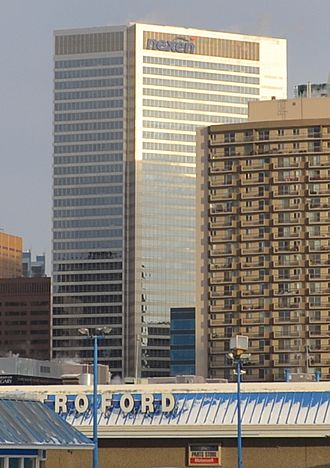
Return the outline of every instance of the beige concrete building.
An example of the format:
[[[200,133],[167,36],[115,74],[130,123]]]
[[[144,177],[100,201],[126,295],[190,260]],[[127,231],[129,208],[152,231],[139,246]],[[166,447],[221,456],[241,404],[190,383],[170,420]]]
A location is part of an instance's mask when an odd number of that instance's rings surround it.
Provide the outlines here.
[[[250,103],[250,123],[227,125],[213,125],[200,132],[198,146],[198,195],[199,211],[202,215],[199,221],[198,248],[199,274],[197,300],[200,336],[197,341],[199,360],[196,373],[217,377],[230,377],[232,370],[226,356],[230,337],[237,334],[248,335],[252,357],[245,379],[267,381],[283,379],[285,368],[298,373],[320,371],[322,379],[330,379],[330,214],[330,98],[286,100]]]
[[[12,235],[4,232],[0,232],[0,278],[9,278],[18,277],[22,276],[22,238],[17,236]]]

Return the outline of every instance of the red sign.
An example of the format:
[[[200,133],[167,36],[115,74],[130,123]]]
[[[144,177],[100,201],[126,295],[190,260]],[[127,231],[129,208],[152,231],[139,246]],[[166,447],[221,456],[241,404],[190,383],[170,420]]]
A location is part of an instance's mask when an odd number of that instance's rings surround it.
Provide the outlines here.
[[[211,465],[219,466],[219,460],[217,457],[205,458],[207,457],[199,458],[195,457],[191,457],[189,461],[191,466],[192,465],[202,466],[205,465]]]

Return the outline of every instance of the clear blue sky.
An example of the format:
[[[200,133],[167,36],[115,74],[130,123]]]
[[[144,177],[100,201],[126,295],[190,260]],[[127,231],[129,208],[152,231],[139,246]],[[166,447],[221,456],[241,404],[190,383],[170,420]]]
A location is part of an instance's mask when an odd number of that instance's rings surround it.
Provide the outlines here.
[[[23,237],[25,249],[31,248],[34,254],[45,252],[50,265],[51,213],[52,71],[53,29],[124,24],[130,21],[141,21],[261,35],[270,35],[288,38],[289,97],[295,84],[308,81],[325,82],[329,72],[330,0],[226,0],[119,0],[0,0],[0,125],[0,227],[6,231]]]

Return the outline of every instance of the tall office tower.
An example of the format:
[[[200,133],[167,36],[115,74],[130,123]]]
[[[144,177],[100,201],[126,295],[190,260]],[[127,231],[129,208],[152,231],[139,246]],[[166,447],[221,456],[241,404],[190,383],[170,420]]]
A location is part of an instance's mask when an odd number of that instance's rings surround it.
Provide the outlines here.
[[[77,357],[87,361],[91,359],[91,345],[78,335],[79,327],[112,326],[112,334],[101,343],[100,361],[110,364],[112,372],[122,375],[163,376],[169,373],[170,308],[193,307],[195,303],[195,130],[209,123],[241,122],[247,119],[247,104],[249,100],[286,97],[286,40],[157,25],[131,24],[129,26],[59,31],[55,35],[54,184],[53,243],[54,302],[53,317],[53,351],[55,357]]]
[[[22,272],[24,277],[39,277],[46,276],[45,272],[46,264],[45,254],[36,256],[35,260],[32,259],[32,255],[30,250],[23,252],[22,263]]]
[[[51,303],[50,296],[51,282],[49,277],[29,278],[16,278],[0,279],[0,355],[4,356],[9,353],[18,353],[21,357],[25,357],[41,359],[50,359],[50,329]]]
[[[230,337],[239,334],[248,335],[252,365],[247,367],[245,379],[267,381],[284,379],[284,370],[312,373],[316,370],[320,371],[323,379],[329,379],[330,319],[330,178],[330,98],[312,98],[251,103],[248,123],[222,126],[214,125],[201,132],[200,165],[197,169],[199,211],[201,215],[199,235],[199,268],[200,272],[197,311],[201,348],[196,351],[198,373],[207,374],[211,377],[229,377],[232,372],[231,363],[227,358]]]
[[[20,277],[22,274],[22,238],[17,236],[12,235],[4,232],[0,232],[0,278],[9,278]]]
[[[330,95],[330,75],[329,73],[328,81],[324,83],[311,83],[296,85],[294,88],[294,93],[295,97],[329,97]]]

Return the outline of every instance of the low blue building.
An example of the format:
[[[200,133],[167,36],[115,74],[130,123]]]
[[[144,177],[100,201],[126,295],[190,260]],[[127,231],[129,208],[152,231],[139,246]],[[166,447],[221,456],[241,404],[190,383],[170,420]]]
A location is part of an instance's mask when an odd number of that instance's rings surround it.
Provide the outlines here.
[[[195,375],[195,308],[191,307],[180,307],[178,308],[171,308],[170,315],[170,376],[183,375]]]
[[[20,399],[16,397],[12,397],[4,395],[0,399],[0,468],[40,468],[40,462],[47,459],[47,449],[93,449],[93,443],[84,435],[65,421],[52,410],[39,401]]]

